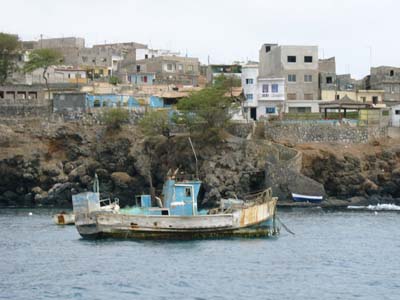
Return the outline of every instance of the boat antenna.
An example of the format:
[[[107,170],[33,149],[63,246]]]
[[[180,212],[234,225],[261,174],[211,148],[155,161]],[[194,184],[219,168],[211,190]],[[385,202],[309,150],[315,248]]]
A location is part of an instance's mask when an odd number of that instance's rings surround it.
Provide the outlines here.
[[[190,143],[192,150],[194,154],[196,165],[196,179],[199,179],[198,172],[198,161],[197,157],[192,141],[190,137],[188,137],[188,139]]]

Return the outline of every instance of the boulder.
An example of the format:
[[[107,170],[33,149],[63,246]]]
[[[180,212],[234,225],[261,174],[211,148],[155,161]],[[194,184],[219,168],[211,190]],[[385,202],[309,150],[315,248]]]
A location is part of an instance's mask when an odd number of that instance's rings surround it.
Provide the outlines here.
[[[111,178],[115,186],[121,188],[128,188],[130,183],[132,179],[130,175],[125,172],[115,172],[111,174]]]

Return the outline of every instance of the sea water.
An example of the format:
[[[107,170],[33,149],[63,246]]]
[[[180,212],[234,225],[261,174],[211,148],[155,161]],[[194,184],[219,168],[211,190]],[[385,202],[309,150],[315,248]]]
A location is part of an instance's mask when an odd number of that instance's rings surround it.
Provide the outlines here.
[[[281,236],[273,239],[231,239],[176,242],[160,241],[105,240],[95,241],[82,240],[74,226],[54,226],[51,216],[54,211],[42,210],[16,210],[2,209],[0,213],[0,299],[228,299],[400,299],[400,212],[342,211],[324,211],[320,209],[302,209],[279,212],[280,219],[296,234],[292,235],[282,229]]]

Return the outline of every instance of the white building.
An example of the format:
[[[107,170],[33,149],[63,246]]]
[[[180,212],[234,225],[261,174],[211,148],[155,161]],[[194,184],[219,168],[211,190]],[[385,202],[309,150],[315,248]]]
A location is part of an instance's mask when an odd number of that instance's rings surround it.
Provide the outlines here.
[[[254,120],[257,120],[271,116],[276,115],[284,111],[285,95],[285,78],[259,78],[259,64],[247,64],[242,67],[242,85],[244,94],[246,98],[246,102],[243,104],[248,117]]]
[[[82,84],[87,83],[86,70],[82,69],[74,68],[70,66],[52,66],[48,68],[46,74],[49,84],[59,83]],[[25,74],[25,84],[44,84],[45,82],[43,75],[43,68],[38,68],[40,69],[35,70],[31,73]]]
[[[398,104],[394,104],[390,105],[390,114],[391,118],[390,123],[392,127],[400,127],[400,103],[396,103]]]

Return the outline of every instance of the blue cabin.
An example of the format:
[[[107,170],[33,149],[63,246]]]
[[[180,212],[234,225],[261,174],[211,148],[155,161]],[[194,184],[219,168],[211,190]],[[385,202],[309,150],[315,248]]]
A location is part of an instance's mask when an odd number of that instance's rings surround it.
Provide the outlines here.
[[[201,185],[201,181],[180,181],[178,182],[173,179],[168,179],[164,184],[162,194],[162,207],[151,207],[151,195],[142,195],[138,197],[137,206],[129,208],[121,209],[121,213],[131,214],[152,215],[186,216],[193,216],[199,214],[197,207],[197,200]]]

